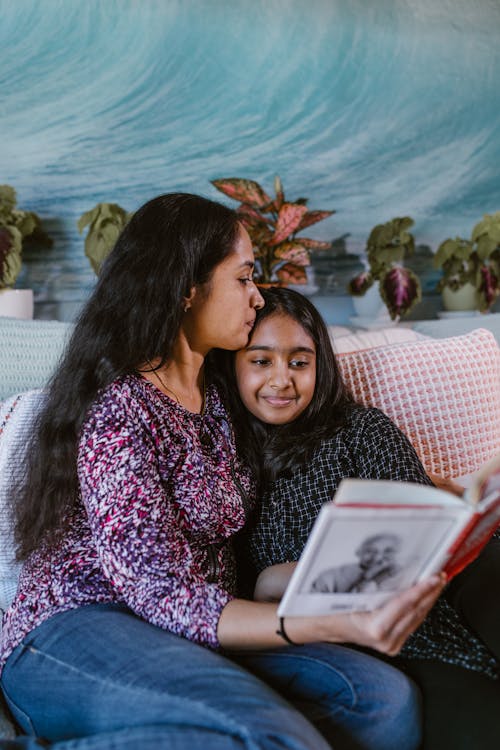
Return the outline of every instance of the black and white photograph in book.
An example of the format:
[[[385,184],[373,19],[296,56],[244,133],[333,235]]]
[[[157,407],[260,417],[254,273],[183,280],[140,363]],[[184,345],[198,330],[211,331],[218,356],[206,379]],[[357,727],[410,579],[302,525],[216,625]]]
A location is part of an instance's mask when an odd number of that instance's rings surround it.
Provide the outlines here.
[[[425,513],[413,508],[377,508],[376,513],[371,508],[350,508],[327,504],[320,514],[280,605],[280,611],[288,615],[315,614],[351,610],[368,610],[379,606],[396,593],[405,589],[424,576],[439,550],[443,548],[456,524],[456,516],[447,508],[427,508]]]
[[[402,538],[397,534],[385,532],[369,536],[362,541],[355,551],[356,560],[324,570],[312,583],[311,592],[324,593],[344,593],[385,590],[393,591],[396,585],[397,579],[404,571],[400,561]]]

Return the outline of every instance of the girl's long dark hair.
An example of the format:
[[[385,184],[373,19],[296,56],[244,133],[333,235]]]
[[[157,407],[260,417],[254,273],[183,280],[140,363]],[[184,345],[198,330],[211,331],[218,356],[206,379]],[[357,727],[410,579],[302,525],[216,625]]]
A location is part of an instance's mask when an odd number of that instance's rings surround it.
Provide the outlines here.
[[[326,325],[314,305],[303,295],[284,286],[260,290],[266,305],[257,312],[256,322],[250,340],[261,322],[270,316],[279,314],[289,316],[301,326],[314,341],[316,350],[316,384],[311,402],[298,418],[290,423],[277,426],[264,423],[251,414],[243,404],[239,396],[234,367],[234,353],[217,351],[212,354],[213,365],[220,389],[224,394],[234,427],[237,445],[240,454],[250,465],[261,487],[307,461],[321,441],[331,436],[345,424],[349,412],[355,403],[343,380],[335,357]]]
[[[18,558],[23,559],[43,541],[55,542],[67,526],[78,496],[76,465],[79,435],[83,420],[98,391],[118,377],[131,372],[145,361],[160,358],[162,365],[169,359],[183,317],[183,301],[193,287],[209,282],[212,271],[233,249],[239,229],[238,217],[234,211],[220,204],[195,195],[176,193],[159,196],[148,202],[137,211],[122,232],[103,266],[94,291],[82,310],[62,360],[51,382],[28,449],[23,481],[16,491],[16,537]]]

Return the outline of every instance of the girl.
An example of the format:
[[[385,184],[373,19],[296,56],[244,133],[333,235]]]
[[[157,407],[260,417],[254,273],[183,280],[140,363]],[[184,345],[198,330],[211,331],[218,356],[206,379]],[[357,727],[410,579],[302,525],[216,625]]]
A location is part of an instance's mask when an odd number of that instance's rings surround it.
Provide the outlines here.
[[[244,347],[263,299],[252,281],[253,255],[251,242],[234,211],[198,196],[174,193],[153,199],[137,211],[120,236],[77,323],[69,347],[50,385],[29,452],[24,481],[16,496],[18,555],[24,562],[16,598],[4,618],[0,653],[1,685],[6,699],[25,736],[17,746],[37,748],[36,734],[59,750],[86,748],[183,748],[324,750],[332,744],[337,748],[416,748],[420,739],[418,697],[412,682],[400,672],[367,655],[318,641],[348,641],[394,653],[420,622],[443,586],[437,577],[418,585],[377,613],[355,617],[299,618],[289,636],[309,645],[303,649],[286,648],[288,635],[278,623],[275,604],[237,599],[232,537],[241,529],[255,501],[252,477],[235,453],[234,436],[218,392],[204,363],[211,348],[234,350]],[[262,664],[264,677],[286,695],[288,703],[233,660],[243,649]]]
[[[250,561],[242,559],[242,567],[258,575],[255,598],[265,600],[279,599],[288,581],[293,563],[300,555],[320,507],[333,496],[342,477],[378,478],[432,484],[410,443],[403,434],[380,410],[356,405],[343,383],[325,324],[313,305],[302,295],[285,288],[273,288],[262,292],[266,305],[260,310],[248,346],[233,357],[225,357],[224,369],[239,452],[245,456],[258,480],[262,501],[247,540]],[[396,662],[417,679],[424,692],[426,715],[426,747],[484,748],[500,729],[496,716],[500,691],[497,661],[500,656],[500,607],[490,605],[500,599],[500,541],[492,540],[479,559],[453,581],[419,631],[409,639]]]

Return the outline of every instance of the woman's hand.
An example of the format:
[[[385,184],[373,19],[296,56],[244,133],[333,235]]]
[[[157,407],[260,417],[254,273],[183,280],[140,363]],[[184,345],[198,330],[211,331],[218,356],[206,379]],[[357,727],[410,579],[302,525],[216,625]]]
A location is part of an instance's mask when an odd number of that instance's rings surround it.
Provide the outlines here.
[[[419,584],[393,598],[381,607],[371,612],[365,612],[351,613],[347,615],[349,632],[351,633],[352,643],[367,646],[388,655],[394,655],[398,653],[407,639],[422,622],[440,594],[446,582],[445,578],[438,577]]]
[[[434,576],[428,580],[415,585],[406,591],[392,598],[382,606],[370,612],[355,612],[337,615],[325,616],[316,618],[323,632],[319,640],[348,643],[367,647],[389,655],[397,654],[409,636],[422,622],[440,594],[446,583],[445,576]],[[300,638],[307,634],[298,631],[299,622],[295,623],[295,618],[286,618],[286,629],[292,640],[300,642]]]
[[[445,576],[434,576],[428,580],[420,583],[393,598],[381,607],[373,611],[309,617],[287,617],[285,625],[287,634],[295,643],[308,643],[324,641],[365,646],[389,655],[397,654],[408,637],[421,623],[441,592],[446,582]],[[234,599],[225,606],[219,619],[218,634],[220,645],[228,649],[257,649],[287,645],[276,632],[278,627],[277,604],[270,602],[262,602]]]

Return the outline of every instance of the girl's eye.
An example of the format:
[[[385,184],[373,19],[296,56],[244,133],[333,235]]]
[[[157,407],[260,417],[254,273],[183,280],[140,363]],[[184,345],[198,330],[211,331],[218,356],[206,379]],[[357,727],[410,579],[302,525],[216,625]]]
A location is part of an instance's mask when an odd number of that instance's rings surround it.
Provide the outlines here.
[[[290,361],[289,366],[294,368],[299,369],[306,367],[310,364],[309,363],[308,361],[298,360],[294,360]]]
[[[249,283],[250,283],[254,280],[253,279],[252,277],[247,277],[243,278],[240,278],[239,280],[241,284],[246,285]]]
[[[269,364],[269,359],[259,358],[251,360],[251,363],[257,366],[261,367],[266,366]]]

